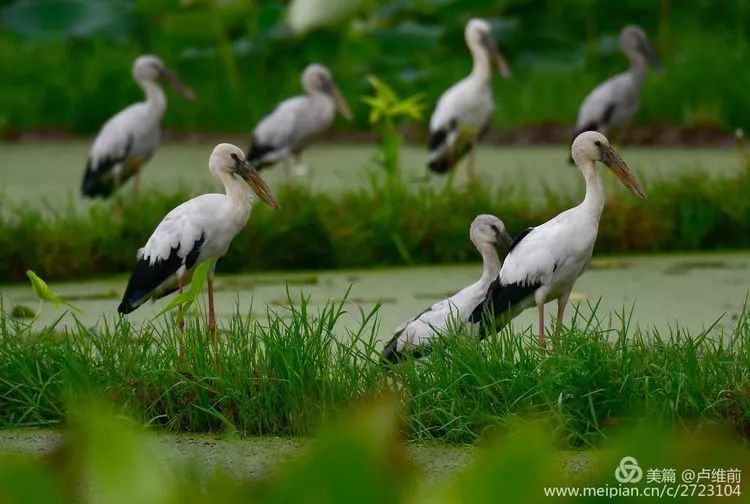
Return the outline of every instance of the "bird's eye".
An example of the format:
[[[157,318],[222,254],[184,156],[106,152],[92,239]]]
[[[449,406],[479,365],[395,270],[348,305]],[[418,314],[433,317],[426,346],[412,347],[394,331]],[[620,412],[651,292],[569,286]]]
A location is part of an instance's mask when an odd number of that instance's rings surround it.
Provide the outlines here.
[[[601,141],[598,140],[594,142],[597,147],[600,147],[601,145]]]
[[[233,159],[237,162],[241,161],[240,160],[237,154],[236,153],[232,153],[231,155],[232,159]]]

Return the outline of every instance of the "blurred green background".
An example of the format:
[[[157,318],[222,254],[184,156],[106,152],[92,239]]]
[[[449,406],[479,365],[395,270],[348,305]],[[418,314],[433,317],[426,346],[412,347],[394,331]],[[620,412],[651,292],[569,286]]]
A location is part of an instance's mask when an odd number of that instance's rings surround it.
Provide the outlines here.
[[[644,26],[664,63],[664,73],[649,75],[637,124],[728,131],[747,126],[750,115],[750,50],[746,28],[750,25],[750,0],[734,0],[719,4],[711,1],[639,0],[618,3],[607,0],[364,0],[347,20],[295,35],[287,24],[287,2],[272,0],[179,1],[175,0],[17,0],[0,2],[0,132],[7,138],[28,130],[48,130],[92,134],[116,111],[142,97],[129,72],[132,61],[139,53],[157,53],[195,88],[200,101],[187,105],[172,95],[164,126],[173,130],[209,132],[247,131],[282,98],[300,92],[299,72],[311,60],[327,64],[357,113],[354,123],[337,122],[339,129],[367,129],[365,109],[358,97],[370,91],[365,76],[375,73],[401,93],[423,92],[431,108],[441,91],[467,73],[471,65],[462,30],[469,17],[487,17],[514,73],[512,80],[493,79],[498,105],[493,125],[503,129],[573,124],[580,101],[599,82],[627,66],[617,46],[617,33],[628,22]]]

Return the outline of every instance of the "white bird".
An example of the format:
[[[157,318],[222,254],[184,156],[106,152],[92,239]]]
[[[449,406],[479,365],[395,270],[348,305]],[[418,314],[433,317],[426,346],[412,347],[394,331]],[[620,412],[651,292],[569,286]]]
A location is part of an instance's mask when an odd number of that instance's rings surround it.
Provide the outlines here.
[[[430,136],[428,150],[428,168],[435,173],[447,173],[469,150],[471,154],[467,170],[468,179],[473,179],[473,166],[476,141],[489,126],[494,110],[494,104],[490,82],[492,61],[496,65],[501,75],[506,78],[510,76],[510,70],[492,35],[490,26],[485,20],[473,19],[467,23],[465,30],[465,39],[473,58],[473,69],[470,75],[460,81],[443,93],[439,100],[430,120]]]
[[[170,211],[157,227],[145,245],[137,253],[138,260],[130,279],[118,310],[122,315],[132,312],[149,299],[157,299],[184,288],[191,280],[195,267],[206,260],[214,260],[213,266],[208,276],[209,328],[214,336],[216,327],[213,300],[213,278],[216,261],[224,256],[231,242],[248,221],[252,202],[240,178],[244,180],[261,199],[275,209],[280,208],[271,191],[259,174],[244,158],[243,150],[233,145],[224,143],[216,146],[209,159],[209,171],[225,186],[225,194],[206,194],[193,198]]]
[[[478,328],[481,335],[481,324],[483,320],[483,303],[487,297],[493,283],[497,281],[500,265],[496,244],[500,244],[507,249],[512,241],[502,221],[495,216],[483,214],[476,217],[470,227],[470,238],[482,256],[483,262],[483,271],[479,280],[450,297],[435,304],[395,330],[394,335],[383,351],[383,360],[395,363],[402,359],[407,352],[417,357],[427,351],[431,342],[452,327],[451,324],[458,324],[463,327]]]
[[[631,25],[623,28],[620,34],[619,43],[621,49],[631,63],[628,70],[610,78],[591,91],[580,107],[577,120],[575,136],[585,131],[597,131],[617,141],[623,130],[633,119],[638,109],[641,89],[646,78],[647,62],[659,69],[659,61],[651,46],[645,33],[640,27]],[[616,131],[619,136],[614,138],[610,135]]]
[[[108,197],[134,174],[136,178],[136,188],[141,167],[150,159],[160,142],[161,128],[160,123],[166,107],[166,97],[158,81],[163,79],[188,100],[194,101],[195,97],[192,90],[170,71],[158,57],[150,55],[144,55],[137,58],[133,64],[132,71],[135,81],[144,91],[147,100],[129,106],[108,120],[98,134],[91,148],[82,185],[82,195],[89,197]]]
[[[353,117],[346,101],[333,81],[330,71],[321,64],[314,63],[307,66],[303,72],[301,80],[302,86],[307,94],[303,96],[297,96],[283,101],[268,115],[262,119],[253,132],[250,146],[248,150],[248,160],[260,170],[283,160],[288,163],[293,157],[294,168],[298,168],[300,154],[311,139],[328,129],[333,121],[335,110],[348,120]]]
[[[595,163],[600,161],[610,168],[625,186],[640,198],[645,198],[645,193],[641,185],[621,158],[610,145],[606,137],[597,132],[583,132],[574,140],[571,148],[572,158],[583,174],[586,184],[586,194],[581,204],[560,214],[543,224],[527,229],[517,236],[510,247],[499,275],[499,283],[487,299],[485,310],[491,309],[500,329],[525,309],[537,305],[539,318],[538,335],[541,347],[546,347],[544,327],[544,304],[557,299],[557,320],[556,335],[559,335],[566,305],[575,282],[585,271],[591,259],[605,200],[604,190]]]

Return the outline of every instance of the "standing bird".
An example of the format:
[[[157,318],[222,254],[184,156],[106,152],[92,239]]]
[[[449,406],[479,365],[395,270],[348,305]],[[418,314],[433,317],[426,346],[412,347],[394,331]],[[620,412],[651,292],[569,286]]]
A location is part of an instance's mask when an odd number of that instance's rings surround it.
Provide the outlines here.
[[[129,106],[108,120],[98,134],[91,148],[82,185],[82,195],[88,197],[108,197],[122,185],[130,176],[135,176],[136,190],[141,167],[150,159],[160,142],[160,123],[166,107],[166,97],[159,83],[160,80],[166,81],[185,98],[191,101],[196,100],[193,91],[168,69],[158,57],[144,54],[136,59],[132,68],[133,78],[146,94],[146,100]]]
[[[483,304],[498,276],[500,265],[496,247],[498,243],[507,249],[512,241],[502,221],[495,216],[483,214],[476,217],[470,227],[470,238],[483,257],[483,271],[480,279],[451,297],[435,304],[417,316],[396,329],[394,336],[385,347],[383,353],[384,361],[395,363],[403,359],[407,352],[416,357],[423,355],[428,349],[428,344],[449,329],[451,323],[458,323],[464,326],[468,324],[481,324],[483,315]]]
[[[258,197],[275,209],[280,208],[271,191],[259,174],[244,158],[243,150],[233,145],[224,143],[216,146],[209,159],[209,171],[225,186],[225,194],[205,194],[189,200],[170,211],[157,227],[145,245],[137,252],[138,261],[130,278],[121,303],[118,308],[119,313],[127,314],[135,310],[147,300],[161,298],[177,290],[181,291],[191,281],[194,268],[205,260],[214,260],[214,266],[208,275],[209,328],[215,340],[216,327],[213,298],[213,278],[216,261],[224,256],[232,240],[246,224],[249,217],[252,201],[238,177],[245,180]]]
[[[659,61],[649,42],[645,32],[638,26],[629,25],[622,29],[619,39],[620,48],[629,60],[630,65],[627,71],[610,78],[595,88],[584,100],[579,110],[575,136],[585,131],[597,131],[605,135],[617,134],[614,140],[619,140],[624,130],[633,119],[638,109],[640,94],[646,75],[647,62],[656,68],[660,67]]]
[[[474,60],[473,70],[470,74],[443,93],[430,120],[430,136],[428,150],[428,169],[437,173],[447,173],[465,155],[470,152],[467,174],[469,180],[473,179],[475,149],[477,140],[488,129],[494,109],[494,105],[490,83],[491,71],[491,63],[494,62],[502,76],[507,79],[510,75],[510,70],[492,35],[490,26],[485,20],[473,19],[467,23],[465,30],[465,39]]]
[[[272,165],[282,160],[287,161],[287,176],[289,176],[289,162],[293,157],[294,168],[300,170],[299,174],[304,174],[304,168],[299,164],[301,152],[312,138],[328,129],[333,121],[335,109],[348,121],[353,117],[346,101],[333,81],[330,71],[322,64],[314,63],[307,66],[302,74],[301,83],[307,94],[303,96],[298,96],[282,101],[268,116],[264,117],[253,131],[247,159],[259,169]]]
[[[645,198],[645,193],[641,185],[621,158],[610,145],[606,137],[597,132],[583,132],[574,140],[571,148],[572,158],[583,174],[586,184],[586,195],[581,204],[560,214],[541,225],[527,229],[517,236],[510,248],[499,275],[499,283],[487,299],[486,309],[492,308],[498,327],[502,327],[525,309],[537,305],[539,318],[538,335],[541,347],[546,347],[544,327],[544,304],[557,299],[557,317],[556,336],[560,333],[565,308],[575,281],[583,274],[591,259],[605,200],[604,190],[595,163],[600,161],[610,168],[625,186],[640,198]]]

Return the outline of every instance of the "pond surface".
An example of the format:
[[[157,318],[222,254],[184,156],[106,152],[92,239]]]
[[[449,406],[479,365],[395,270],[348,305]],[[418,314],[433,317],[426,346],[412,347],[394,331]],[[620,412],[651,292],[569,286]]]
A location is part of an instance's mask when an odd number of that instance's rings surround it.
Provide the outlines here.
[[[84,207],[90,203],[78,197],[89,146],[89,141],[74,140],[61,142],[0,143],[0,201],[55,207],[67,204]],[[493,185],[509,184],[527,189],[532,200],[541,200],[546,190],[556,193],[575,191],[583,193],[583,182],[579,172],[567,164],[568,148],[561,145],[548,147],[497,147],[483,146],[478,151],[476,168],[478,180]],[[314,145],[306,152],[304,162],[310,168],[307,176],[295,178],[295,183],[309,185],[316,191],[337,192],[370,186],[370,173],[377,169],[372,164],[374,145]],[[622,155],[648,188],[648,181],[698,171],[718,175],[730,175],[740,169],[736,153],[731,149],[656,149],[624,146]],[[158,187],[165,192],[182,186],[195,193],[216,191],[220,188],[207,170],[207,160],[215,143],[170,143],[162,145],[143,172],[142,189]],[[425,180],[425,150],[412,146],[404,148],[402,156],[403,175],[415,188],[427,186],[442,187],[445,183],[445,177],[434,176]],[[263,172],[271,186],[276,188],[284,179],[284,169],[279,166]],[[226,140],[244,147],[247,138],[230,136]]]
[[[281,464],[304,455],[311,443],[311,439],[268,437],[222,438],[212,435],[168,434],[159,433],[148,437],[157,446],[156,451],[166,462],[181,461],[203,470],[222,469],[234,477],[254,479],[269,475]],[[405,447],[410,459],[420,469],[425,481],[434,482],[455,475],[470,463],[476,451],[474,447],[431,443],[407,443]],[[39,456],[48,453],[55,448],[62,438],[61,431],[45,429],[11,429],[0,431],[0,454],[19,454]],[[587,472],[596,461],[595,452],[560,452],[559,465],[551,470],[572,474]]]
[[[595,258],[589,269],[577,282],[567,316],[569,321],[577,305],[584,315],[590,313],[589,305],[600,301],[599,316],[612,316],[614,324],[619,327],[614,312],[629,311],[634,306],[632,326],[655,327],[663,333],[677,326],[697,332],[721,319],[718,327],[732,328],[743,307],[750,288],[750,252],[742,253],[616,257]],[[433,303],[444,298],[476,280],[481,272],[480,264],[339,271],[222,275],[219,268],[216,283],[217,316],[225,321],[236,309],[263,319],[267,306],[281,311],[288,303],[286,289],[296,305],[301,296],[309,296],[312,306],[321,306],[329,300],[340,300],[351,285],[344,326],[358,327],[360,309],[368,312],[379,302],[380,339],[387,339],[395,327]],[[77,283],[52,283],[52,290],[76,303],[83,311],[82,322],[90,326],[100,323],[103,317],[114,319],[127,278],[117,277]],[[0,285],[6,311],[16,304],[36,309],[37,303],[28,284]],[[162,300],[145,305],[128,317],[133,323],[139,324],[154,317],[167,301]],[[536,312],[529,310],[514,321],[514,329],[525,330],[535,323]],[[51,323],[63,312],[47,305],[41,313],[40,323]],[[73,319],[68,314],[61,323],[73,325]]]

